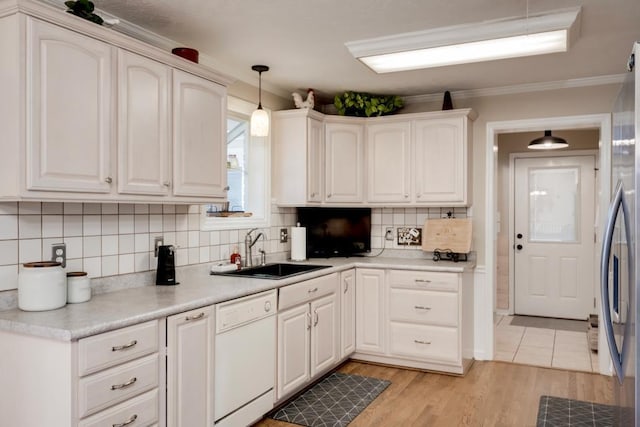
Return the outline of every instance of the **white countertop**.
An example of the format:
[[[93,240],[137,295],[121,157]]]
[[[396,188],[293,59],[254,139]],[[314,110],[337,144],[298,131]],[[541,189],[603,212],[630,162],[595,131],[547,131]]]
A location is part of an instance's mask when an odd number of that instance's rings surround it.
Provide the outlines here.
[[[278,280],[209,275],[210,264],[202,264],[177,269],[177,279],[180,284],[176,286],[145,286],[96,295],[88,302],[77,304],[68,304],[61,309],[39,312],[27,312],[15,309],[0,312],[0,330],[67,341],[74,340],[119,328],[264,291],[278,288],[305,280],[356,267],[381,268],[450,272],[460,273],[474,268],[474,262],[464,262],[434,261],[425,259],[370,257],[313,259],[303,264],[328,265],[332,267]]]

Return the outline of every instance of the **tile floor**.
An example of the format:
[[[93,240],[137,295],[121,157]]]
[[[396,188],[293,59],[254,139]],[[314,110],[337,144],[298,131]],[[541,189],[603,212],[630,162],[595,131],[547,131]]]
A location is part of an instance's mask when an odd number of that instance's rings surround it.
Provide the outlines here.
[[[559,330],[517,326],[510,325],[512,316],[495,315],[494,319],[495,331],[495,348],[494,359],[522,364],[590,372],[599,372],[597,352],[593,352],[589,349],[586,332],[575,332]]]

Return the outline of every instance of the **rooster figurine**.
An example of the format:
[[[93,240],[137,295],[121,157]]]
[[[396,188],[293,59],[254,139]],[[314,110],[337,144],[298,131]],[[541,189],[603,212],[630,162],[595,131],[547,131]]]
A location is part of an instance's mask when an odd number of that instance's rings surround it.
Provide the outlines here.
[[[292,93],[293,98],[296,108],[302,109],[303,108],[314,109],[314,94],[313,89],[308,89],[307,96],[306,100],[303,100],[301,95],[296,92]]]

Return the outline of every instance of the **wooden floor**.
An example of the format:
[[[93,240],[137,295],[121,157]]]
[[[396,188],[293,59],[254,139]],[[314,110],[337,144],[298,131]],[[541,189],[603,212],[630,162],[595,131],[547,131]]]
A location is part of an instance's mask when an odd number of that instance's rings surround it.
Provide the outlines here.
[[[598,374],[537,367],[500,362],[476,362],[465,377],[459,377],[394,368],[349,361],[338,369],[339,372],[368,376],[390,380],[392,384],[351,423],[349,427],[380,426],[427,426],[431,427],[468,426],[535,426],[540,395],[547,395],[610,404],[613,396],[609,378]],[[265,418],[254,426],[261,427],[286,427],[294,425]]]

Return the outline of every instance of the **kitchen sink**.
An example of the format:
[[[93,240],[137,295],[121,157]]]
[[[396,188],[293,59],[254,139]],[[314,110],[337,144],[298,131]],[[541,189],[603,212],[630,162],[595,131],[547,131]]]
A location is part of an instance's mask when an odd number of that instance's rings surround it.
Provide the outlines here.
[[[321,269],[330,268],[330,266],[301,264],[279,263],[275,263],[228,272],[212,272],[211,275],[218,275],[255,278],[270,279],[274,280],[286,278],[297,275]]]

